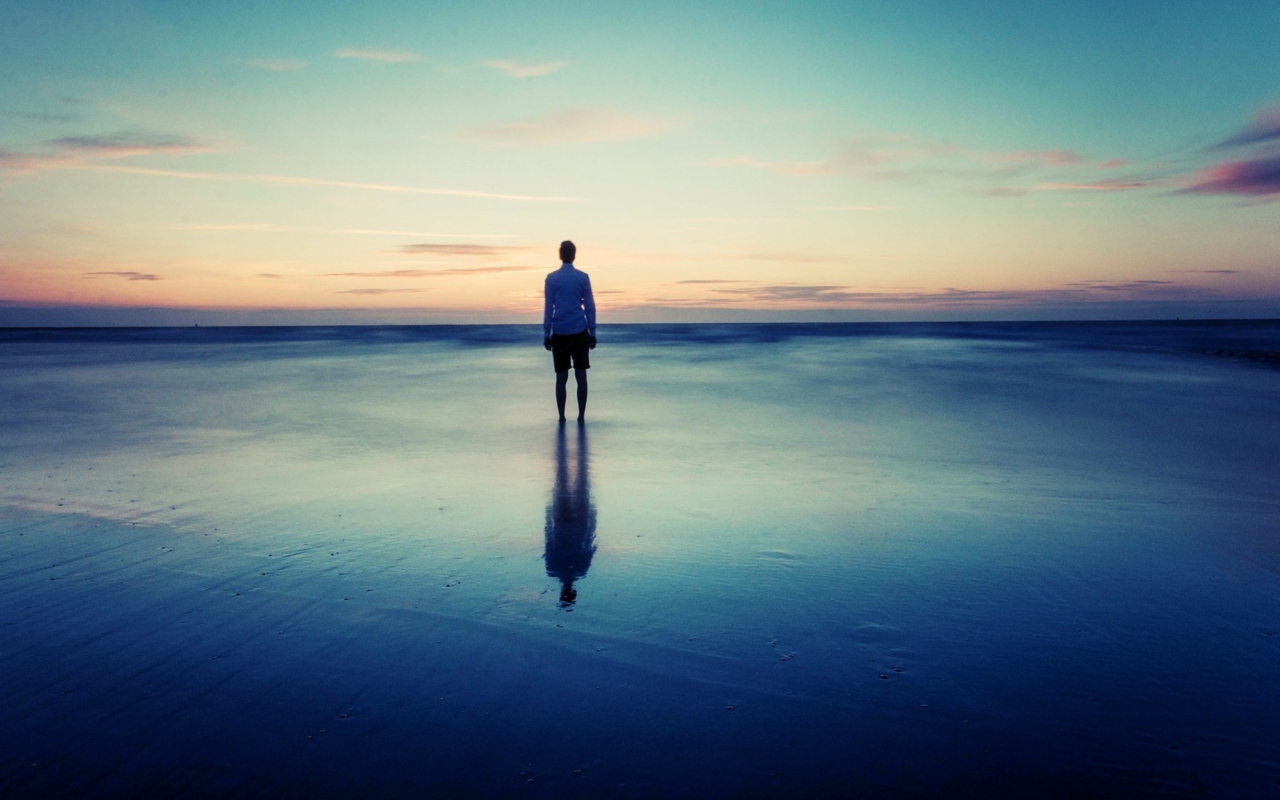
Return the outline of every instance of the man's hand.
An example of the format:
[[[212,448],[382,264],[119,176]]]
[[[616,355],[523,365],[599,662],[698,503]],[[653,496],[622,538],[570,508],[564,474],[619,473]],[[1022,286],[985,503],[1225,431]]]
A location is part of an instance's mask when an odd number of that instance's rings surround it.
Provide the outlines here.
[[[589,335],[589,349],[595,349],[597,342],[597,338],[593,335]]]
[[[550,337],[544,337],[544,348],[548,351],[552,351],[552,341]]]

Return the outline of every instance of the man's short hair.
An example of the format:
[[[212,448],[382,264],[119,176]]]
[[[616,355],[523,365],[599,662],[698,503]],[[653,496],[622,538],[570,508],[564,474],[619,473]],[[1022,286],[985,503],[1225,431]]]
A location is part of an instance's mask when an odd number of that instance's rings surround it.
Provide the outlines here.
[[[572,241],[566,240],[560,244],[559,252],[562,263],[572,263],[576,256],[576,247]]]

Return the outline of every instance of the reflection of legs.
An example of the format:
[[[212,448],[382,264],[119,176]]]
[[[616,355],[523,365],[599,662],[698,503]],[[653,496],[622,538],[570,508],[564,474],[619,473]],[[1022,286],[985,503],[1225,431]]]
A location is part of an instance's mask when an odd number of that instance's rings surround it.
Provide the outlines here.
[[[565,421],[566,389],[568,374],[568,370],[556,373],[556,378],[555,393],[559,416],[560,421]],[[584,389],[580,388],[579,391],[580,396],[583,396]],[[580,403],[585,402],[585,400],[580,400]]]
[[[578,421],[584,420],[588,394],[587,369],[575,368],[575,378],[577,386]],[[561,417],[563,420],[564,394],[563,384],[567,379],[567,373],[564,373],[564,380],[559,383],[558,395],[561,411]]]

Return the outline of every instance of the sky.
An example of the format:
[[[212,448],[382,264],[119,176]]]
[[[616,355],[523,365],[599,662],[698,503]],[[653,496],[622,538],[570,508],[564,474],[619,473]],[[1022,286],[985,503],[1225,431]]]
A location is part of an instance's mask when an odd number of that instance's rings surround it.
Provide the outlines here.
[[[0,1],[0,324],[538,322],[544,281],[563,238],[578,244],[577,266],[591,274],[602,323],[686,320],[1086,319],[1280,317],[1280,2],[1258,2],[853,2],[248,2]]]

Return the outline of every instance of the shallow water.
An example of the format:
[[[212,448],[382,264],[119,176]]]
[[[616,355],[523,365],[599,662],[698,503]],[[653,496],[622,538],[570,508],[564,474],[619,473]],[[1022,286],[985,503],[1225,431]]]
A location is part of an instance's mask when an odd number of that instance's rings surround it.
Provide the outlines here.
[[[0,731],[0,788],[8,793],[131,792],[419,795],[423,792],[609,796],[767,794],[1268,796],[1280,772],[1280,373],[1277,323],[601,327],[586,427],[556,425],[550,364],[535,327],[0,331],[0,613],[9,645],[0,657],[0,698],[19,720]]]

